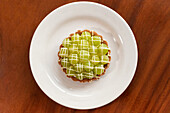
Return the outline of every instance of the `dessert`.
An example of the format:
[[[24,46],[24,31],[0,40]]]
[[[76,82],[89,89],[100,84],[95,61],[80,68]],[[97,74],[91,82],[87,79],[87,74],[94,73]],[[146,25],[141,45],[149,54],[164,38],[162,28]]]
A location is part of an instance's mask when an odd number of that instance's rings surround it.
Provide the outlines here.
[[[78,30],[76,33],[72,34],[67,38],[65,38],[60,46],[58,54],[59,60],[58,62],[61,67],[61,68],[69,78],[71,78],[73,81],[88,82],[99,79],[101,77],[100,76],[104,75],[110,63],[111,58],[110,54],[111,50],[109,49],[107,41],[103,40],[102,36],[98,35],[96,32],[87,30],[82,31]]]

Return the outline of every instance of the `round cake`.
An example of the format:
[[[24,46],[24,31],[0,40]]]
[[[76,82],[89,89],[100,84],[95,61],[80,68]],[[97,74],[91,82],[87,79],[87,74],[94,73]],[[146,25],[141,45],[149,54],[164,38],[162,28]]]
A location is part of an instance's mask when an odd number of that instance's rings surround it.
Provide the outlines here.
[[[109,66],[111,58],[110,53],[112,52],[111,51],[108,46],[108,44],[106,40],[103,40],[103,36],[99,35],[94,31],[85,30],[81,31],[79,30],[73,34],[69,34],[71,35],[67,38],[65,38],[60,46],[58,54],[59,60],[58,62],[61,67],[61,68],[66,75],[74,81],[87,82],[88,82],[99,79],[100,77],[101,76],[105,74],[106,70]]]

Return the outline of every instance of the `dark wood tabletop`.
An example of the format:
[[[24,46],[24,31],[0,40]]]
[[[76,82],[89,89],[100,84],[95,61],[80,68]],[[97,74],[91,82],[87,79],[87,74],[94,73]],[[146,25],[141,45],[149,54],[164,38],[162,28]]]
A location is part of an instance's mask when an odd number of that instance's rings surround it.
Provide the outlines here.
[[[170,0],[92,0],[105,5],[111,8],[120,14],[128,23],[133,31],[137,42],[139,54],[137,70],[133,79],[130,85],[122,95],[114,101],[109,104],[99,108],[90,110],[85,110],[83,111],[71,109],[60,105],[47,97],[37,85],[32,75],[29,63],[29,49],[31,40],[34,32],[39,24],[46,15],[59,6],[72,2],[77,0],[0,0],[0,113],[80,113],[150,113],[170,113]]]

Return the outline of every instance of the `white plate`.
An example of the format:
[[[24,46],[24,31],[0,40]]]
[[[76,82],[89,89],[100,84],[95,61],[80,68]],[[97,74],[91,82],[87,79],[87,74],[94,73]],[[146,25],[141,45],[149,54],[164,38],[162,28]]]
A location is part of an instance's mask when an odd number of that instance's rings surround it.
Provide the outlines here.
[[[67,4],[56,9],[46,16],[40,24],[36,30],[32,39],[30,50],[30,63],[32,72],[35,79],[40,88],[43,90],[46,95],[56,102],[67,107],[78,109],[90,109],[99,107],[109,103],[114,100],[123,93],[130,83],[134,75],[136,69],[138,56],[136,43],[135,38],[130,28],[123,18],[111,9],[103,5],[97,3],[89,2],[76,2]],[[111,64],[105,75],[98,80],[90,83],[81,83],[73,81],[64,74],[58,64],[58,58],[57,54],[59,50],[59,47],[63,39],[69,36],[70,33],[74,33],[78,30],[83,30],[85,29],[94,30],[99,34],[103,36],[104,39],[108,41],[109,46],[111,49],[111,58],[112,56]]]

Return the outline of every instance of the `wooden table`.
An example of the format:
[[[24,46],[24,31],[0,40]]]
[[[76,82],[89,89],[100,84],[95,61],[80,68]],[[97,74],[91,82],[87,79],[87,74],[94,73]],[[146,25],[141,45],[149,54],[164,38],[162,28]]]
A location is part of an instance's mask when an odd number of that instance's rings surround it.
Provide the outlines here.
[[[150,112],[155,113],[170,113],[170,40],[170,0],[93,0],[109,7],[116,11],[125,19],[132,29],[135,35],[138,46],[139,54],[138,66],[134,77],[130,85],[122,95],[118,99],[107,105],[97,109],[82,111],[82,113],[131,113],[146,113]],[[29,64],[29,47],[34,31],[43,18],[54,9],[60,6],[76,0],[4,0],[0,0],[0,113],[65,113],[77,113],[81,110],[76,110],[64,107],[56,103],[47,97],[41,90],[36,83],[32,75]]]

